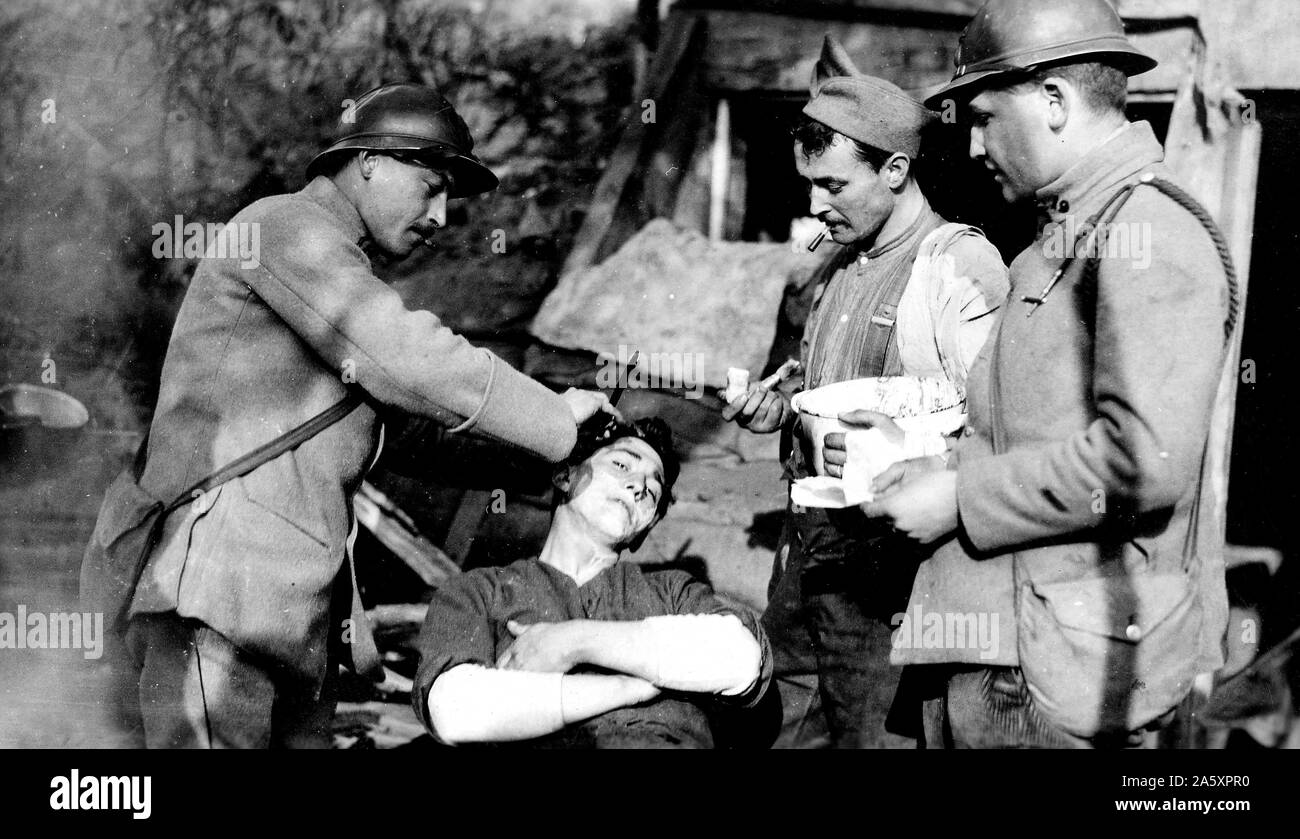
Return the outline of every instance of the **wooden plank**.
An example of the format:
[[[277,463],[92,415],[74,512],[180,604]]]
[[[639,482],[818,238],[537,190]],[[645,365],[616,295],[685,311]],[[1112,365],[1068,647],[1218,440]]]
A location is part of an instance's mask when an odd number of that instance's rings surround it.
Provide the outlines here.
[[[672,211],[669,215],[676,226],[682,229],[708,233],[710,191],[711,141],[713,130],[713,113],[706,108],[701,112],[703,117],[696,126],[696,138],[689,156],[683,168],[685,173],[677,190]]]
[[[635,103],[630,120],[596,188],[582,225],[561,271],[561,277],[599,261],[604,243],[626,194],[633,192],[638,172],[649,153],[652,142],[661,132],[658,127],[662,121],[675,118],[671,111],[672,84],[680,74],[683,63],[702,24],[696,15],[674,11],[666,21],[663,39],[650,71],[646,98],[654,101],[655,121],[647,123],[642,118],[642,103]]]
[[[730,170],[726,195],[724,229],[723,238],[729,241],[737,241],[741,239],[747,212],[748,184],[746,151],[747,146],[744,138],[733,131],[729,150]]]
[[[489,490],[469,489],[465,492],[449,527],[447,536],[444,540],[444,548],[453,563],[459,567],[463,566],[471,550],[483,518],[486,514],[487,506],[491,494]]]
[[[641,170],[639,197],[647,218],[671,216],[679,200],[680,190],[691,164],[692,157],[700,141],[698,134],[702,126],[711,124],[710,96],[706,87],[699,80],[698,72],[693,71],[674,94],[670,110],[651,149],[646,163]],[[624,199],[629,200],[633,197],[625,194]]]
[[[711,155],[708,235],[710,240],[715,242],[723,240],[731,166],[731,150],[732,136],[729,104],[726,98],[721,98],[717,101],[714,123],[714,135],[711,150]]]
[[[432,587],[461,572],[459,566],[440,549],[420,533],[409,516],[383,494],[367,482],[363,482],[353,499],[354,510],[358,521],[417,575],[428,586]]]

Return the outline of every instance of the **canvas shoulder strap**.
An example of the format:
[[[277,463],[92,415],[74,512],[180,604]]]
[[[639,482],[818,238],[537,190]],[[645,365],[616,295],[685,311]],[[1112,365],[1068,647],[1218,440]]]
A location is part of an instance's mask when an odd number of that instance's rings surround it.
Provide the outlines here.
[[[913,269],[924,244],[929,243],[934,229],[911,244],[906,258],[898,261],[890,272],[879,285],[866,336],[864,357],[873,368],[864,374],[868,376],[886,376],[901,375],[903,371],[897,341],[895,337],[899,305],[913,276]]]

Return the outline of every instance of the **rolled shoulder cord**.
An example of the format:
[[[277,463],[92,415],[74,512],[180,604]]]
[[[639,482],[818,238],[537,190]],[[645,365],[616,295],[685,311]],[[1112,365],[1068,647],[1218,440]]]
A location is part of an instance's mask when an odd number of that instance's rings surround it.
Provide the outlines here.
[[[727,614],[694,614],[650,617],[642,620],[648,630],[647,651],[656,663],[654,684],[665,689],[730,696],[742,694],[753,686],[759,675],[756,656],[747,656],[741,644],[748,632],[737,617]],[[456,713],[468,716],[467,725],[473,730],[484,730],[511,716],[500,707],[505,699],[513,707],[527,707],[529,713],[516,721],[512,734],[519,737],[537,736],[539,731],[553,731],[577,721],[565,711],[563,699],[563,674],[500,670],[476,664],[460,664],[437,678],[452,678]]]
[[[1052,290],[1074,262],[1080,240],[1084,240],[1083,253],[1090,253],[1095,238],[1098,247],[1105,243],[1108,227],[1137,188],[1143,185],[1153,186],[1176,202],[1194,216],[1211,237],[1224,268],[1229,292],[1228,314],[1224,325],[1225,341],[1231,337],[1239,315],[1239,295],[1236,271],[1228,245],[1217,225],[1204,207],[1179,186],[1149,171],[1122,187],[1086,222],[1076,237],[1071,254],[1052,275],[1045,287],[1037,296],[1023,295],[1020,300],[1031,304],[1026,316],[1031,316],[1047,299]],[[1095,267],[1095,259],[1089,258],[1089,263]]]

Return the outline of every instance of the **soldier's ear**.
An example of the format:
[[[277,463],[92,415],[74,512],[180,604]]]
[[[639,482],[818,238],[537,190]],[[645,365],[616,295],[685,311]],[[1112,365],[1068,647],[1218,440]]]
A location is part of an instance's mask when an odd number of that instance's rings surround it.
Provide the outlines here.
[[[911,160],[906,154],[899,152],[890,156],[883,165],[882,170],[885,174],[887,186],[892,190],[900,189],[906,181],[910,168]]]
[[[1047,110],[1048,127],[1057,132],[1063,128],[1068,120],[1071,109],[1077,98],[1078,91],[1069,81],[1061,77],[1049,76],[1041,82],[1039,90]]]
[[[358,165],[363,178],[368,179],[372,176],[379,163],[379,155],[371,151],[363,150],[358,153]]]

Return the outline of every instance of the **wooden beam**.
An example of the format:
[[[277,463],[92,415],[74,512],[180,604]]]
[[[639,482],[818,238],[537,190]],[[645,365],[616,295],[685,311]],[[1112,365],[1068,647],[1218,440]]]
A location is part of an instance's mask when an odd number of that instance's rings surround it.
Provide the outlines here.
[[[609,248],[605,246],[605,239],[627,194],[635,184],[636,177],[652,149],[652,142],[661,132],[658,127],[662,121],[678,118],[672,111],[672,95],[674,83],[681,74],[685,59],[703,24],[696,15],[674,11],[667,20],[662,40],[649,73],[646,96],[654,110],[654,121],[647,121],[643,116],[646,112],[642,102],[635,102],[626,128],[596,188],[582,225],[561,271],[561,277],[595,263]]]
[[[479,489],[467,489],[464,494],[449,526],[448,533],[444,541],[444,548],[451,561],[458,567],[462,567],[469,555],[486,511],[491,491]]]
[[[696,230],[703,234],[708,233],[710,191],[711,145],[713,126],[713,115],[706,107],[700,110],[701,118],[694,126],[695,137],[683,166],[683,176],[676,191],[671,213],[667,214],[676,226],[685,230]]]
[[[708,235],[710,240],[715,242],[723,240],[725,226],[731,162],[731,131],[730,108],[728,101],[723,97],[717,101],[711,156],[710,195]]]
[[[377,489],[364,481],[353,499],[353,506],[358,522],[374,535],[378,540],[414,572],[428,587],[435,587],[444,580],[460,573],[460,568],[440,549],[420,533],[409,516]]]

